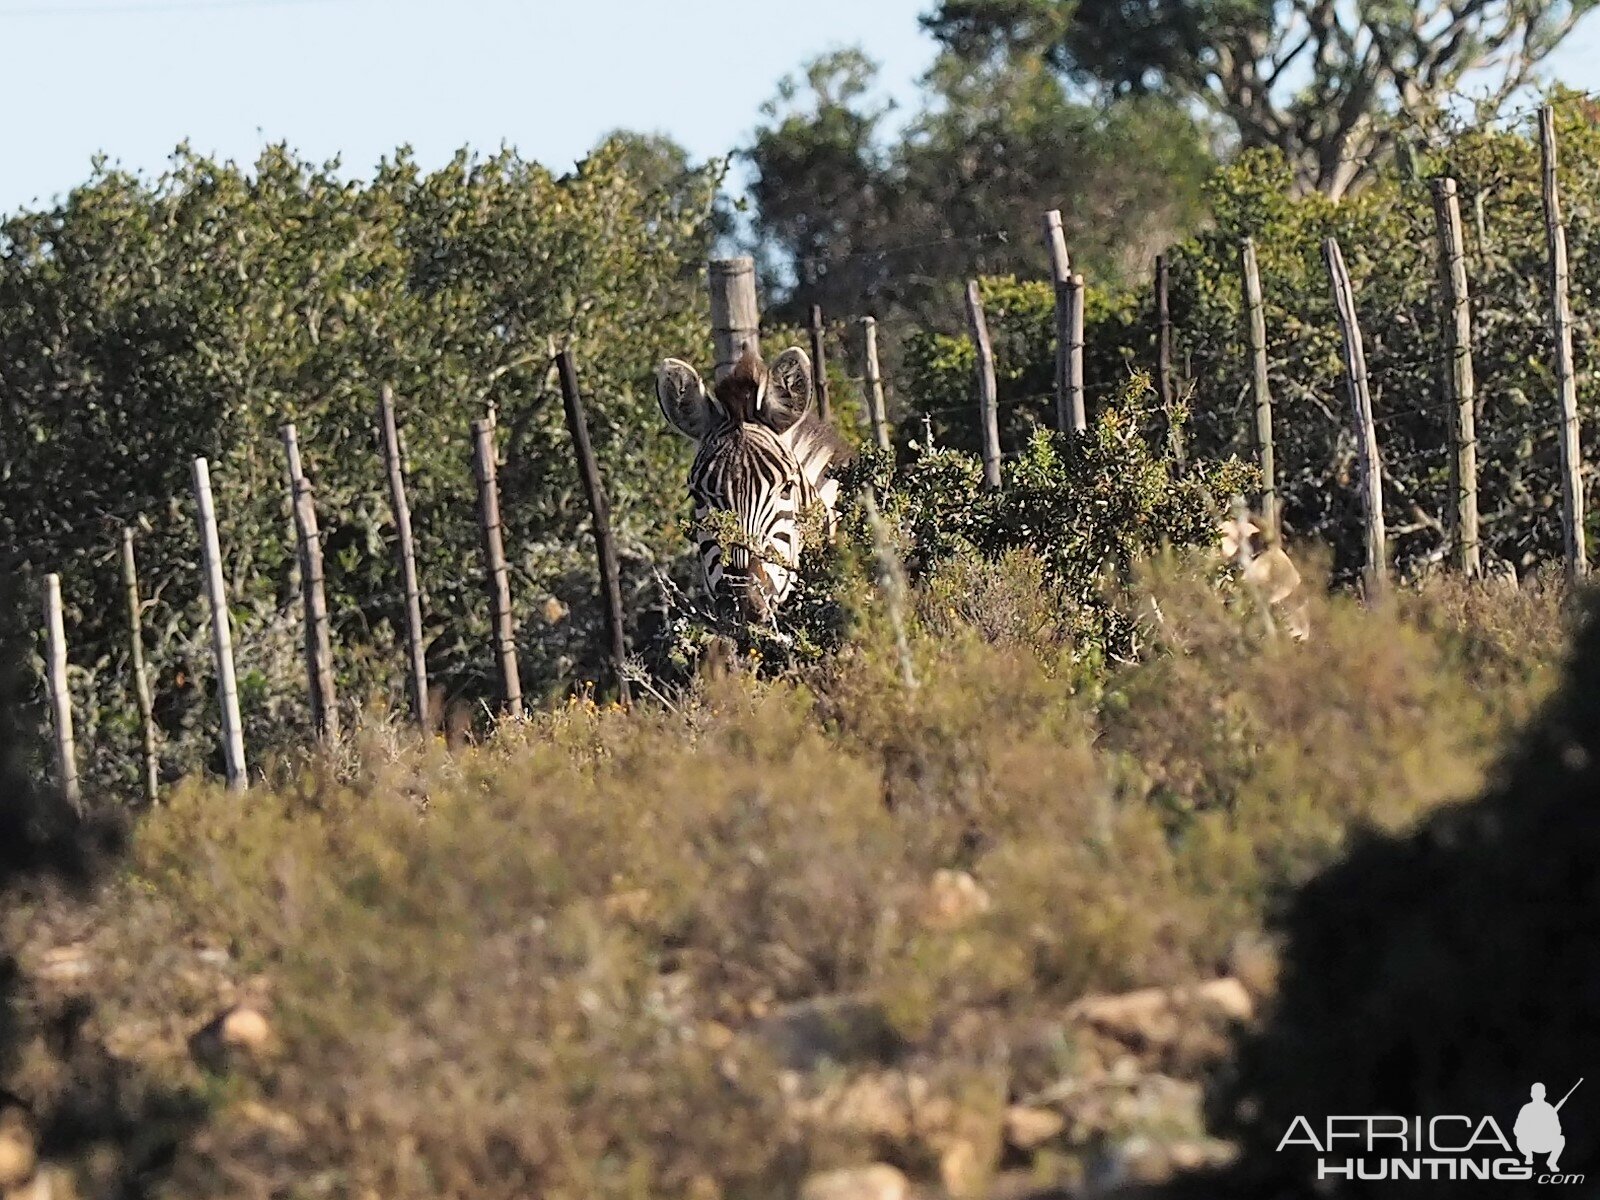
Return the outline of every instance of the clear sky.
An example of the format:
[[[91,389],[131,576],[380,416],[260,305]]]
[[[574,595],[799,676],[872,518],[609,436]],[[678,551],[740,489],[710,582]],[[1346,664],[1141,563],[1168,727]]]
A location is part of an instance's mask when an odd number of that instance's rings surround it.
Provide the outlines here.
[[[0,213],[47,200],[88,177],[91,156],[100,150],[125,167],[158,171],[177,142],[187,139],[200,151],[249,162],[267,142],[282,140],[316,161],[339,154],[350,170],[363,171],[402,142],[413,145],[423,165],[439,164],[464,143],[489,152],[504,143],[561,170],[616,126],[670,133],[699,157],[725,153],[747,135],[780,76],[823,49],[859,43],[883,63],[886,91],[907,98],[933,54],[915,19],[933,0],[303,0],[0,0],[0,114]],[[1600,89],[1600,17],[1595,17],[1563,50],[1553,72],[1576,86]]]

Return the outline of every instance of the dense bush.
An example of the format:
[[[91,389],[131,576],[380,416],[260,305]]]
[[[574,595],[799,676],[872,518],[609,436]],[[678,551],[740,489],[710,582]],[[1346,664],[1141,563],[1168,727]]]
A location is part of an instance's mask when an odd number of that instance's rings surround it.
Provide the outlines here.
[[[712,175],[701,172],[653,187],[614,142],[562,178],[507,154],[424,173],[402,153],[361,184],[272,148],[250,171],[181,151],[164,177],[148,181],[105,168],[51,210],[18,214],[0,224],[0,572],[27,584],[49,569],[63,574],[79,711],[96,788],[131,782],[134,757],[115,526],[137,525],[166,771],[175,777],[202,764],[216,742],[189,477],[191,456],[210,457],[234,618],[248,743],[258,751],[305,737],[308,717],[297,653],[293,551],[277,426],[295,420],[322,518],[339,680],[349,703],[401,702],[400,605],[386,490],[372,431],[379,387],[394,384],[404,431],[434,674],[450,692],[489,695],[486,613],[470,471],[470,420],[498,413],[504,511],[526,686],[536,695],[592,674],[600,642],[587,518],[547,352],[551,338],[574,349],[624,560],[629,613],[643,613],[652,572],[675,535],[686,450],[654,414],[652,366],[664,354],[691,355],[707,337],[694,274],[705,257]],[[5,636],[28,636],[33,605]]]
[[[1321,241],[1337,235],[1356,283],[1385,475],[1385,502],[1393,554],[1407,568],[1439,558],[1447,545],[1449,463],[1431,178],[1457,178],[1465,217],[1479,396],[1480,509],[1485,550],[1521,569],[1561,556],[1554,383],[1548,319],[1548,275],[1537,143],[1527,121],[1437,133],[1416,151],[1412,175],[1393,174],[1337,204],[1318,194],[1296,195],[1289,166],[1268,152],[1246,153],[1209,184],[1212,224],[1172,249],[1172,303],[1180,387],[1189,395],[1189,439],[1200,455],[1251,454],[1253,425],[1238,256],[1243,237],[1257,242],[1265,299],[1279,484],[1287,532],[1334,546],[1336,574],[1344,576],[1360,562],[1360,524],[1353,441]],[[1594,383],[1594,294],[1600,286],[1600,216],[1590,199],[1600,184],[1600,136],[1590,101],[1557,96],[1557,126],[1571,263],[1580,408],[1586,441],[1600,433],[1600,394]],[[986,280],[987,311],[998,358],[1005,443],[1015,446],[1030,423],[1052,424],[1052,298],[1048,283]],[[1153,364],[1154,318],[1150,295],[1100,292],[1091,285],[1086,315],[1090,404],[1103,403],[1125,377],[1130,363]],[[909,393],[940,421],[940,438],[972,445],[972,351],[963,338],[923,332],[907,354]]]
[[[1465,1114],[1493,1116],[1508,1137],[1531,1084],[1543,1081],[1554,1104],[1600,1051],[1592,1014],[1600,999],[1600,975],[1593,956],[1574,951],[1600,930],[1600,892],[1591,863],[1600,851],[1600,736],[1600,615],[1592,601],[1562,685],[1479,800],[1440,811],[1416,829],[1363,835],[1337,864],[1316,876],[1291,904],[1283,925],[1288,938],[1281,993],[1271,1022],[1243,1043],[1238,1080],[1224,1089],[1216,1116],[1219,1126],[1244,1140],[1247,1155],[1229,1180],[1209,1182],[1203,1193],[1254,1196],[1305,1194],[1314,1168],[1304,1153],[1276,1153],[1284,1129],[1301,1114],[1318,1130],[1332,1113]],[[1600,1148],[1592,1123],[1574,1115],[1594,1111],[1590,1101],[1564,1109],[1562,1171],[1593,1174]],[[1334,1185],[1317,1191],[1329,1196],[1457,1195],[1460,1184],[1441,1182]],[[1496,1186],[1500,1195],[1537,1195],[1545,1189],[1531,1181]]]

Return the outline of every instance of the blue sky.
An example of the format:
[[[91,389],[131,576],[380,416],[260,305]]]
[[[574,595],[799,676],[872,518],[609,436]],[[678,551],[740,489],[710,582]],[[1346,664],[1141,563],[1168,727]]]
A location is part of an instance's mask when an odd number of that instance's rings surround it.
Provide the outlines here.
[[[929,0],[556,0],[0,0],[7,63],[0,75],[0,213],[46,201],[87,177],[91,157],[100,150],[127,168],[158,171],[177,142],[188,139],[198,151],[249,161],[268,142],[283,140],[317,161],[339,154],[349,169],[361,172],[402,142],[413,145],[425,166],[441,162],[464,143],[488,151],[506,142],[559,170],[578,158],[609,128],[667,131],[700,157],[724,153],[748,133],[780,76],[822,50],[858,42],[883,63],[885,88],[908,98],[933,49],[915,22]],[[1578,87],[1600,88],[1599,16],[1578,31],[1554,65],[1554,74]]]

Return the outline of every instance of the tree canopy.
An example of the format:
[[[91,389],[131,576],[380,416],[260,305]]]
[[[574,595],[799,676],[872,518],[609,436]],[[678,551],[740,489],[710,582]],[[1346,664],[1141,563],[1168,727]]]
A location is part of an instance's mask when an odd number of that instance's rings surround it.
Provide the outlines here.
[[[1530,80],[1539,66],[1597,0],[1385,0],[1342,4],[1329,0],[951,0],[942,0],[923,22],[953,53],[976,60],[1018,55],[1038,57],[1071,82],[1113,94],[1160,94],[1200,104],[1230,125],[1244,148],[1278,148],[1294,165],[1300,186],[1317,188],[1336,198],[1371,171],[1374,160],[1392,145],[1397,125],[1427,124],[1451,98],[1474,92],[1493,111]]]

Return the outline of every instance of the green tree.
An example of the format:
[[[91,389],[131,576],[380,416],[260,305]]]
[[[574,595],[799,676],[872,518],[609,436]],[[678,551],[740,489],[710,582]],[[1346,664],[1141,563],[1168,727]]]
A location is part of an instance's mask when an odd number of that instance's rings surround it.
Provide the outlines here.
[[[148,638],[169,768],[192,769],[216,745],[188,474],[191,456],[211,458],[249,739],[258,750],[305,735],[304,683],[297,663],[294,561],[276,428],[295,420],[322,519],[338,666],[347,699],[401,702],[400,613],[388,509],[372,428],[379,387],[391,382],[399,395],[435,679],[467,697],[489,693],[486,610],[471,483],[469,420],[498,412],[503,502],[525,678],[532,689],[558,689],[592,676],[601,643],[586,512],[547,351],[551,338],[574,348],[625,563],[631,613],[645,613],[655,566],[681,553],[676,525],[686,454],[656,415],[651,370],[663,354],[688,354],[705,335],[702,286],[692,278],[708,252],[715,171],[644,172],[635,146],[611,141],[562,178],[506,152],[484,160],[463,154],[429,174],[402,152],[362,185],[273,147],[249,170],[179,151],[166,174],[152,182],[104,168],[52,209],[18,214],[0,226],[0,572],[26,582],[52,569],[63,575],[84,745],[95,745],[96,783],[113,785],[135,762],[116,564],[116,524],[140,523]],[[13,640],[33,636],[27,618],[3,631]]]
[[[1338,197],[1371,173],[1375,157],[1393,146],[1397,117],[1410,124],[1429,123],[1448,98],[1477,88],[1491,111],[1531,80],[1538,66],[1595,4],[1595,0],[1419,0],[1343,4],[1316,0],[943,0],[923,22],[946,45],[972,60],[1019,54],[1040,58],[1074,83],[1113,94],[1155,93],[1201,104],[1230,125],[1245,148],[1277,148],[1294,166],[1297,183]]]
[[[1074,101],[1054,76],[1026,60],[974,63],[946,55],[927,75],[925,100],[900,128],[890,128],[891,108],[874,98],[875,65],[857,49],[814,60],[801,78],[785,79],[749,149],[755,237],[765,263],[770,289],[786,300],[779,312],[796,318],[813,302],[835,312],[862,312],[946,326],[959,319],[961,286],[969,274],[1041,273],[1048,265],[1039,230],[1044,211],[1062,209],[1075,260],[1096,276],[1124,279],[1143,274],[1151,253],[1201,219],[1203,182],[1212,165],[1206,132],[1178,107],[1153,97],[1103,107]]]

